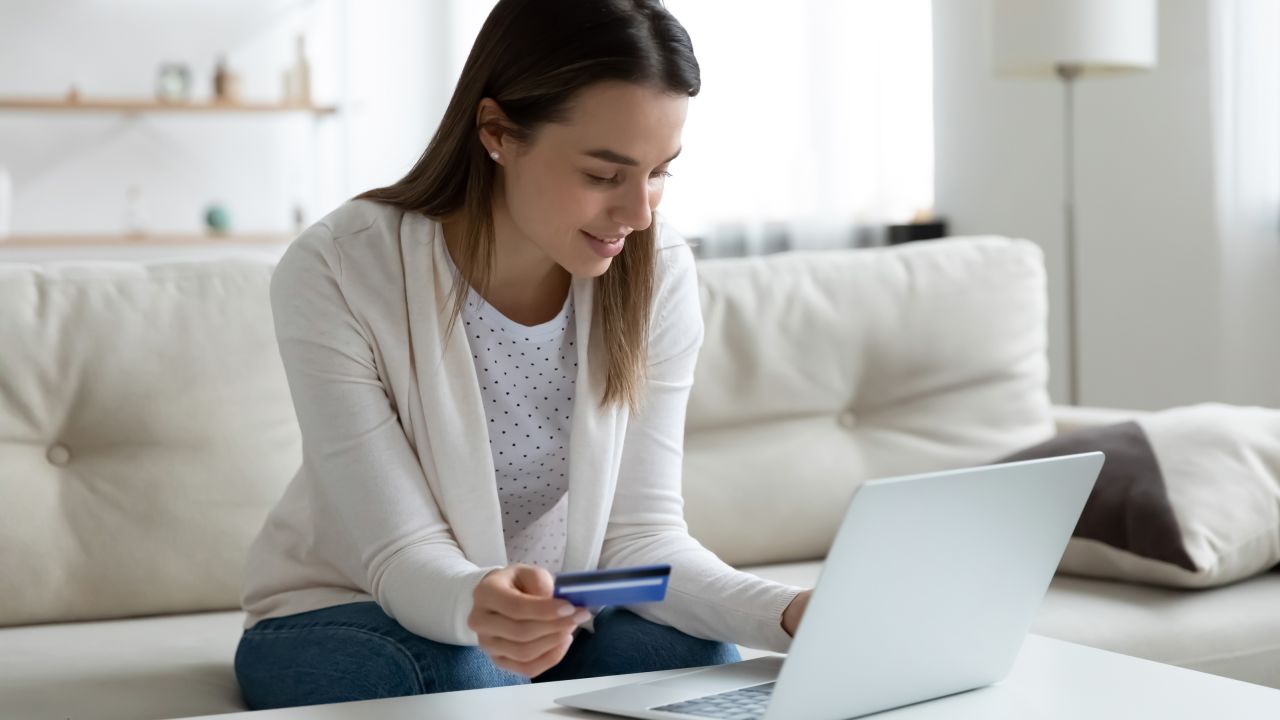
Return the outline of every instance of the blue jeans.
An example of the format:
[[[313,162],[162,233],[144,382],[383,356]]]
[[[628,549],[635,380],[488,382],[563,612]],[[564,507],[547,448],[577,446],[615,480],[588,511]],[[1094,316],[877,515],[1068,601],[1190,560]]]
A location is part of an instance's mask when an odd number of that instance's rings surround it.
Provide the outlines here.
[[[375,602],[360,602],[262,621],[243,633],[235,658],[235,671],[247,706],[255,710],[524,684],[530,679],[499,669],[479,647],[442,644],[411,633],[384,613]],[[734,645],[695,638],[667,626],[652,623],[624,609],[606,608],[595,618],[595,633],[580,631],[562,661],[532,681],[540,682],[720,664],[741,659]]]

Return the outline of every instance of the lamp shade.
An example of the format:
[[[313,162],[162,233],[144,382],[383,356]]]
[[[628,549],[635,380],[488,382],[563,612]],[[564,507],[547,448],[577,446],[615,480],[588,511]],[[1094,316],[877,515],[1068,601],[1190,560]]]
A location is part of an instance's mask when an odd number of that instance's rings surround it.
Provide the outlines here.
[[[997,75],[1020,76],[1054,75],[1060,66],[1073,66],[1084,72],[1125,72],[1152,68],[1155,64],[1157,43],[1156,0],[991,0],[993,68]]]

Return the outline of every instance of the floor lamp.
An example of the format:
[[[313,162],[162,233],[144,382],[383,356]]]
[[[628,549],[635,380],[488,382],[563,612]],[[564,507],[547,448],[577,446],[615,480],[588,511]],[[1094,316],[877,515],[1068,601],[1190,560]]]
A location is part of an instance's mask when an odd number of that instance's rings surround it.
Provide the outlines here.
[[[1002,77],[1057,78],[1063,86],[1063,210],[1066,271],[1066,314],[1068,341],[1068,397],[1072,406],[1080,403],[1079,308],[1077,302],[1077,245],[1075,213],[1074,85],[1084,75],[1134,72],[1154,68],[1156,60],[1156,0],[991,0],[992,63],[995,74]]]

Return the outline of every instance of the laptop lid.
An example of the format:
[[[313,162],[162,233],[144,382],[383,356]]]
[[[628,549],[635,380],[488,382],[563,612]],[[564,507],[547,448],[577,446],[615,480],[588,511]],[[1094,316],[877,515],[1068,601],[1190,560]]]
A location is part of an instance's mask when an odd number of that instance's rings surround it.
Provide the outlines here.
[[[833,543],[773,693],[765,718],[847,718],[987,685],[1005,676],[1012,665],[1102,466],[1103,453],[1092,453],[871,481],[859,488]]]

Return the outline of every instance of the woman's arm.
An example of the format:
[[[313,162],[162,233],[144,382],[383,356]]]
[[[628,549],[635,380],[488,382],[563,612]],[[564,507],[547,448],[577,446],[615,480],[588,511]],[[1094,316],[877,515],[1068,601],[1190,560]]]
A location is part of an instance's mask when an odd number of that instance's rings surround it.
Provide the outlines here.
[[[278,342],[302,435],[304,469],[316,486],[314,496],[339,523],[339,527],[317,527],[315,533],[334,533],[336,542],[350,548],[348,557],[357,558],[363,577],[349,578],[372,595],[382,609],[415,634],[450,644],[476,644],[475,634],[466,627],[474,587],[491,568],[479,568],[464,557],[427,487],[421,463],[406,437],[379,374],[368,331],[348,303],[342,287],[341,257],[330,229],[317,224],[297,239],[282,258],[271,280],[271,301]]]
[[[693,636],[785,652],[791,639],[781,626],[782,615],[800,589],[774,583],[731,568],[689,536],[684,519],[681,486],[685,412],[703,332],[696,274],[691,251],[684,245],[659,251],[668,265],[658,295],[659,309],[651,331],[648,389],[642,407],[631,418],[625,438],[618,483],[600,562],[604,568],[669,562],[673,569],[665,602],[639,605],[629,609],[648,619],[669,625]]]

